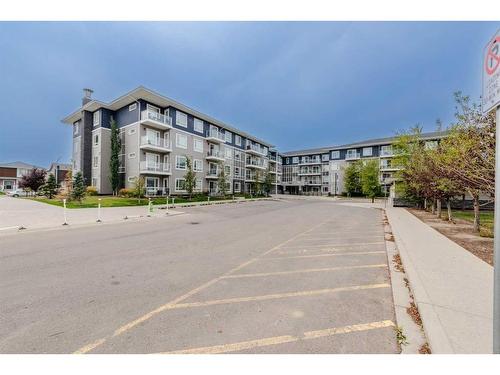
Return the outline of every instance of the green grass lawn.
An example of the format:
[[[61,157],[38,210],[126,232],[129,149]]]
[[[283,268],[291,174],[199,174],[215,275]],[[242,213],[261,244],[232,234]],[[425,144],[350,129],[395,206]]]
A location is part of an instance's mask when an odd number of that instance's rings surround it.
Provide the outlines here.
[[[5,193],[1,191],[0,190],[0,195],[5,195]]]
[[[67,202],[66,208],[96,208],[98,205],[98,200],[101,199],[101,207],[115,207],[138,206],[143,206],[148,204],[148,199],[143,197],[140,201],[136,198],[127,198],[112,196],[88,196],[83,199],[81,203],[74,201]],[[207,201],[207,196],[201,195],[195,195],[191,200],[181,197],[175,197],[175,203],[198,202],[203,201]],[[31,198],[25,198],[57,206],[63,206],[63,201],[60,199],[50,199],[42,197],[35,197]],[[166,204],[166,198],[152,198],[153,205]],[[211,197],[210,200],[213,201],[221,200],[223,198],[215,197]],[[231,195],[225,199],[232,199]],[[172,197],[168,202],[172,203]]]
[[[494,215],[493,211],[480,211],[481,235],[487,237],[493,237]],[[468,211],[454,210],[452,214],[454,218],[462,219],[467,221],[474,222],[474,211]]]

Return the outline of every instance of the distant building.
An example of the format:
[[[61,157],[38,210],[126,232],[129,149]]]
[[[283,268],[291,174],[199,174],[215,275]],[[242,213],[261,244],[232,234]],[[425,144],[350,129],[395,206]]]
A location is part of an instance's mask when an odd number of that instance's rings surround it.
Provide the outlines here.
[[[16,161],[17,162],[4,163],[0,163],[0,191],[9,192],[17,189],[19,182],[23,175],[27,174],[33,169],[46,169],[44,168],[22,162]]]
[[[72,164],[52,163],[47,171],[47,176],[51,174],[55,176],[57,183],[60,187],[65,187],[65,180],[67,176],[68,172],[72,170]]]

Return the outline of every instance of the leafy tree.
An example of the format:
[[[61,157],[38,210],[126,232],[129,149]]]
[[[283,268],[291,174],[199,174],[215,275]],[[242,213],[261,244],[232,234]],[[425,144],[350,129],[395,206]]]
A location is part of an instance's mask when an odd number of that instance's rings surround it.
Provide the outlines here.
[[[80,202],[81,202],[84,197],[85,197],[86,191],[86,187],[84,181],[83,176],[81,172],[77,172],[74,177],[73,180],[73,186],[72,191],[71,198]]]
[[[273,184],[273,175],[271,174],[270,165],[269,163],[268,166],[268,167],[265,173],[263,183],[263,188],[264,192],[268,197],[271,192]]]
[[[143,176],[139,176],[134,179],[133,190],[133,195],[140,201],[144,194],[145,188],[145,179]]]
[[[348,195],[351,196],[352,194],[361,192],[362,189],[360,175],[361,165],[362,164],[358,161],[347,164],[344,170],[344,186]]]
[[[218,182],[217,180],[218,189],[222,196],[225,197],[227,193],[227,188],[228,176],[226,175],[224,163],[220,161],[219,165]]]
[[[55,177],[54,174],[49,174],[49,175],[46,182],[41,188],[43,193],[47,198],[52,199],[57,193],[58,189],[58,185]]]
[[[42,169],[34,168],[20,178],[22,179],[19,182],[19,187],[23,189],[28,189],[34,192],[38,191],[41,186],[45,184],[46,175],[46,171]]]
[[[375,160],[369,160],[361,167],[360,176],[363,194],[370,198],[373,204],[375,196],[380,195],[381,188],[379,178],[379,163]]]
[[[119,187],[120,182],[119,169],[119,156],[121,148],[121,141],[119,132],[116,121],[112,117],[110,121],[111,131],[111,153],[109,165],[110,169],[110,180],[112,191],[115,196],[117,192]]]
[[[185,184],[185,189],[189,195],[189,199],[191,200],[193,192],[195,187],[196,181],[196,176],[193,170],[192,162],[191,158],[186,155],[186,168],[187,170],[185,176],[184,174]]]

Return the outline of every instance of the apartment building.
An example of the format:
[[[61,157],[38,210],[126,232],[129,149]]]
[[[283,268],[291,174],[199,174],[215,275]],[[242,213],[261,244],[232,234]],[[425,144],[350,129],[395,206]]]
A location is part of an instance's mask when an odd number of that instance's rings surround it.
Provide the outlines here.
[[[347,164],[359,160],[368,160],[373,159],[377,160],[380,166],[380,181],[383,191],[389,195],[394,185],[396,168],[392,162],[394,155],[392,145],[397,137],[389,137],[336,146],[287,152],[283,153],[282,180],[282,189],[285,194],[334,195],[338,195],[345,191],[343,182],[344,176],[344,170]],[[447,133],[443,132],[432,132],[423,134],[421,138],[428,147],[432,147]]]
[[[185,194],[185,176],[187,168],[187,158],[191,159],[196,178],[195,191],[216,194],[219,189],[218,185],[219,173],[223,167],[227,180],[226,190],[230,193],[252,192],[253,182],[269,169],[276,170],[275,190],[278,191],[278,155],[271,144],[144,87],[139,87],[108,103],[92,99],[92,90],[85,89],[81,107],[65,118],[62,122],[73,127],[73,147],[72,166],[73,174],[81,170],[86,184],[95,186],[100,194],[111,194],[109,174],[111,120],[115,121],[119,129],[121,142],[120,161],[121,187],[132,188],[137,178],[144,177],[147,193],[151,195]]]
[[[45,169],[41,167],[19,161],[15,162],[5,163],[0,163],[0,191],[7,192],[17,190],[20,179],[21,181],[22,176],[28,173],[33,169]]]

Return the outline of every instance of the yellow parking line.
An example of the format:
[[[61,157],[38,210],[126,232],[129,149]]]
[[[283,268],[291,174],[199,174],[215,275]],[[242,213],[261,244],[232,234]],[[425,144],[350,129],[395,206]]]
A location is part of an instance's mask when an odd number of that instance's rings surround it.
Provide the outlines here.
[[[309,269],[288,271],[284,271],[264,273],[242,274],[234,274],[222,277],[226,279],[231,278],[231,279],[242,278],[262,277],[269,276],[282,275],[295,274],[306,273],[325,272],[341,270],[363,269],[376,268],[386,268],[388,264],[373,264],[371,265],[363,265],[351,266],[335,267],[325,268]]]
[[[243,263],[222,275],[215,278],[177,298],[134,320],[116,329],[112,335],[106,338],[102,338],[84,346],[73,353],[76,354],[84,354],[89,352],[105,343],[110,338],[118,336],[131,329],[141,323],[150,319],[154,316],[166,310],[169,310],[179,302],[186,299],[200,291],[214,284],[222,279],[222,277],[230,274],[254,262],[261,257],[266,255],[286,244],[294,240],[303,234],[316,229],[329,222],[322,222],[312,227],[305,231],[300,233],[264,252],[258,256]]]
[[[262,260],[273,260],[292,259],[309,258],[322,257],[343,256],[367,255],[376,254],[384,254],[387,252],[383,251],[370,251],[366,252],[355,252],[339,253],[325,254],[305,255],[291,256],[275,257],[271,257],[265,258]]]
[[[383,328],[392,327],[396,325],[390,320],[374,322],[347,326],[313,331],[304,332],[303,337],[287,335],[254,340],[213,346],[179,350],[160,353],[161,354],[214,354],[238,351],[261,347],[308,340],[337,335]]]
[[[391,286],[386,283],[381,284],[370,284],[326,289],[303,291],[256,296],[244,297],[238,297],[226,299],[204,301],[187,303],[177,304],[171,306],[170,309],[175,309],[197,307],[246,302],[261,301],[294,297],[309,296],[340,292],[381,288],[387,288]]]

